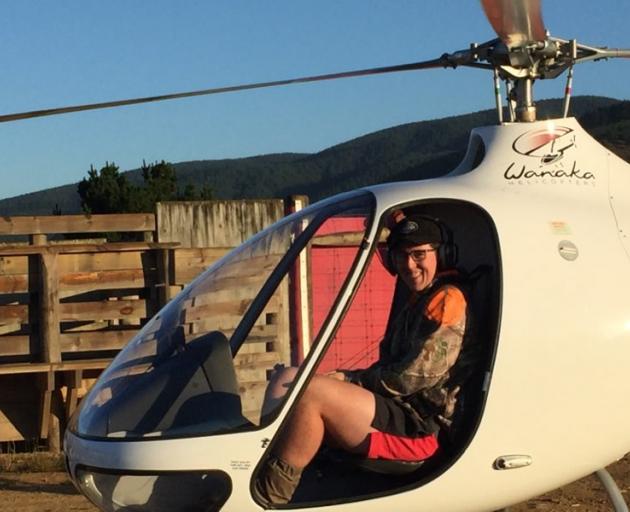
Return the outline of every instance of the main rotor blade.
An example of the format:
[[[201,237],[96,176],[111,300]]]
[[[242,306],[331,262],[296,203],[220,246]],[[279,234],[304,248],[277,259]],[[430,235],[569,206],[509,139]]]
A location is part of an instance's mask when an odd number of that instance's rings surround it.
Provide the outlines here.
[[[546,40],[546,31],[542,18],[540,0],[481,0],[482,5],[488,19],[496,33],[509,48],[533,42]]]
[[[0,123],[38,117],[57,115],[75,112],[109,108],[190,97],[216,94],[280,86],[292,84],[313,82],[346,78],[381,74],[406,71],[418,70],[451,66],[444,56],[436,59],[405,64],[328,74],[282,80],[206,89],[154,96],[71,106],[0,115]]]

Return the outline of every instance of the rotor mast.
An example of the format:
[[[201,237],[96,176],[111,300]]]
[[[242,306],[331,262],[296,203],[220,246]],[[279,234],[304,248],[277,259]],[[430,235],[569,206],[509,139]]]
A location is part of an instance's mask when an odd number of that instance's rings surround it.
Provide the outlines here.
[[[518,79],[516,83],[515,94],[516,92],[516,117],[518,122],[532,122],[536,121],[536,108],[533,99],[533,79],[529,78],[525,78],[523,79]]]
[[[508,99],[512,121],[521,122],[533,122],[537,120],[535,103],[533,97],[533,87],[535,80],[555,78],[567,69],[569,70],[563,106],[563,116],[567,117],[571,93],[574,64],[586,61],[621,57],[630,59],[630,50],[598,48],[577,44],[576,40],[565,40],[551,37],[543,22],[541,11],[541,0],[481,0],[486,16],[497,34],[499,39],[480,45],[485,50],[475,58],[487,62],[490,67],[494,68],[496,82],[496,75],[508,83]],[[502,120],[502,111],[498,118]]]

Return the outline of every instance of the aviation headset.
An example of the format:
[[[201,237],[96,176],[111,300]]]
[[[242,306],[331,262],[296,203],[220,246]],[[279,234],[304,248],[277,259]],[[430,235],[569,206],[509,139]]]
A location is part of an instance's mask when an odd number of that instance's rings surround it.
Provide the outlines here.
[[[439,234],[439,241],[434,242],[438,245],[437,252],[438,270],[444,270],[452,268],[457,264],[458,256],[458,249],[453,239],[453,232],[447,225],[438,218],[427,215],[413,214],[399,221],[392,229],[387,239],[387,256],[384,260],[385,266],[391,275],[396,275],[396,266],[394,260],[394,248],[401,242],[405,242],[405,236],[419,228],[418,223],[427,223],[431,226],[437,227]],[[434,243],[433,239],[428,241],[428,243]]]

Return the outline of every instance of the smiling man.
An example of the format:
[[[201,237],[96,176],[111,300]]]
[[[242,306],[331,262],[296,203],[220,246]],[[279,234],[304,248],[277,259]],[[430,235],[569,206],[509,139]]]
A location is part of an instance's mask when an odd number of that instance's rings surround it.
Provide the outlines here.
[[[410,291],[407,302],[395,316],[381,344],[378,361],[368,368],[360,370],[340,370],[331,374],[313,376],[272,453],[261,469],[255,488],[260,501],[273,504],[288,503],[298,485],[303,468],[312,460],[324,441],[331,445],[368,458],[413,461],[420,461],[432,456],[438,448],[438,431],[450,428],[460,387],[457,372],[467,319],[467,302],[458,282],[456,270],[456,248],[449,229],[437,219],[425,216],[398,214],[387,240],[389,270],[400,278]],[[266,400],[273,401],[279,400],[297,373],[294,367],[276,372],[268,390]]]

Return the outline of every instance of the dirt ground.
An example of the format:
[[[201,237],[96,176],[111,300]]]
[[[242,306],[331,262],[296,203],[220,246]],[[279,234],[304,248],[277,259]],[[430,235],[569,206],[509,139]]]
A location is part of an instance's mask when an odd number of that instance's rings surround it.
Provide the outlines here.
[[[65,474],[61,472],[44,472],[42,473],[0,473],[0,511],[39,512],[97,512],[96,508],[77,492]],[[596,477],[590,476],[563,488],[530,501],[510,508],[510,512],[544,511],[563,512],[587,511],[592,512],[610,512],[612,508],[601,485]],[[608,468],[627,501],[630,501],[630,457],[626,457],[616,464]]]

